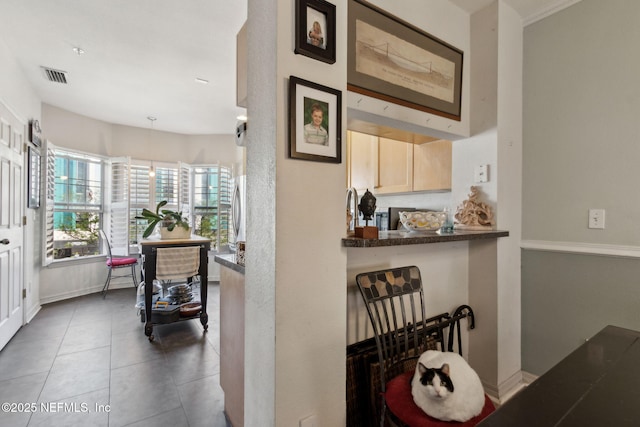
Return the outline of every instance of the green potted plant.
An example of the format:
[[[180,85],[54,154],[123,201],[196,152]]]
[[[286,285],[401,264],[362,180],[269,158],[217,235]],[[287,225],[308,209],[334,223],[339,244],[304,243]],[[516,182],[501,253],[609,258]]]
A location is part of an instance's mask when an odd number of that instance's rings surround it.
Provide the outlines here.
[[[137,219],[147,220],[148,225],[143,234],[143,238],[148,238],[152,233],[157,224],[160,224],[160,233],[162,239],[188,238],[190,235],[190,227],[187,218],[182,216],[182,212],[178,212],[161,208],[165,206],[168,202],[165,200],[158,203],[155,212],[149,210],[144,208],[141,215],[134,217]]]

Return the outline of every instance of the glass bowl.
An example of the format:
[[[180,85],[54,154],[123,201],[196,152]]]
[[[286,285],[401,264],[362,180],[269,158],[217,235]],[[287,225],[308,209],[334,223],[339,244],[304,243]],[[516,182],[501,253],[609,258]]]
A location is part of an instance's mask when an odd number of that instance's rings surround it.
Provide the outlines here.
[[[435,231],[441,228],[447,218],[447,212],[427,211],[414,211],[412,212],[399,212],[400,221],[405,229],[409,231]]]

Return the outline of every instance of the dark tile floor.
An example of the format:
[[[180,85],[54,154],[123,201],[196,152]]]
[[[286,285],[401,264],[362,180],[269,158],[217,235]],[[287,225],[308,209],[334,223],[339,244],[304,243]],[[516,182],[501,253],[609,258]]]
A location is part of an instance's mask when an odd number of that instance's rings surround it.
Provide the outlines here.
[[[208,300],[209,328],[205,334],[198,319],[154,327],[155,340],[149,343],[134,306],[136,290],[132,288],[110,290],[104,300],[99,293],[45,305],[32,321],[18,332],[0,353],[0,403],[14,404],[7,412],[4,405],[0,411],[0,426],[66,426],[124,426],[227,427],[223,411],[224,399],[219,383],[219,284],[209,284]]]

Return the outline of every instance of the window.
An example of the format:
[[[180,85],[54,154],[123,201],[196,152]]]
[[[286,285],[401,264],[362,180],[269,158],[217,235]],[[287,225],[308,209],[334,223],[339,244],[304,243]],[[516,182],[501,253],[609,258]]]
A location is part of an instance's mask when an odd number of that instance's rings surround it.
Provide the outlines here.
[[[137,247],[144,231],[147,227],[147,222],[136,218],[144,208],[155,210],[157,203],[164,200],[168,202],[165,208],[175,210],[185,209],[189,202],[187,197],[185,202],[181,201],[189,194],[189,182],[182,182],[189,177],[188,173],[184,176],[180,175],[181,165],[177,164],[154,163],[147,161],[132,160],[128,158],[112,159],[110,214],[111,220],[108,228],[114,254],[125,255],[137,252]],[[185,186],[187,190],[179,190]]]
[[[99,240],[99,230],[102,226],[103,208],[103,183],[104,161],[98,157],[60,149],[48,143],[47,148],[47,187],[45,263],[60,259],[98,255],[100,251]]]
[[[219,247],[228,245],[229,233],[229,216],[231,204],[231,169],[221,166],[202,166],[193,168],[193,216],[194,234],[209,238]]]
[[[47,167],[45,217],[47,234],[44,261],[45,266],[56,259],[94,255],[100,253],[99,230],[104,229],[109,237],[113,255],[127,255],[138,252],[138,246],[148,222],[136,218],[144,208],[153,210],[160,201],[167,200],[166,209],[181,211],[190,220],[194,233],[212,239],[212,247],[219,247],[228,245],[232,168],[213,164],[194,167],[180,163],[164,163],[118,158],[105,159],[56,147],[48,143],[46,162]],[[103,182],[109,182],[107,188],[103,188]]]

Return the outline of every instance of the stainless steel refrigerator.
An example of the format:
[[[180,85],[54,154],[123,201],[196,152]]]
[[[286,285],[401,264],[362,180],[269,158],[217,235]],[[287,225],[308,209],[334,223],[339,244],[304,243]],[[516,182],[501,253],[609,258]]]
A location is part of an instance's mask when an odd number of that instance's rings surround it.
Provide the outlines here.
[[[229,238],[229,248],[232,252],[236,252],[236,243],[239,241],[245,241],[246,237],[246,175],[242,175],[234,178],[234,189],[231,208],[231,219],[232,229]]]

